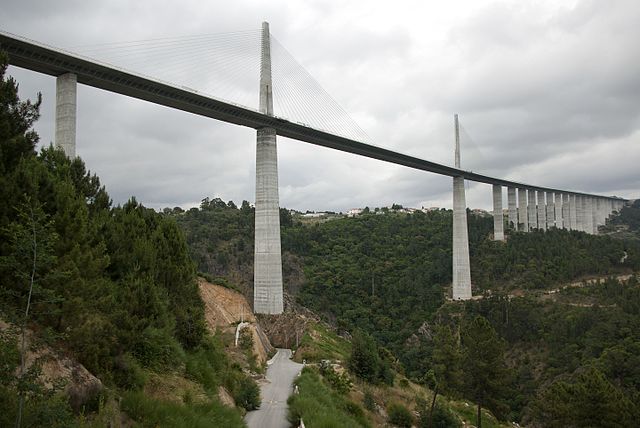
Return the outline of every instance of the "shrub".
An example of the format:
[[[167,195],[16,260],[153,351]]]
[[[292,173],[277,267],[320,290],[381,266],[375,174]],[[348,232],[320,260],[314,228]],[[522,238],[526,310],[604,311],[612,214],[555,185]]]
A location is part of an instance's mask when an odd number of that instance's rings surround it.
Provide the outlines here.
[[[140,338],[134,349],[134,354],[140,363],[147,367],[158,368],[168,367],[173,368],[179,366],[184,362],[185,356],[183,349],[171,333],[165,330],[152,327],[147,327],[142,333]]]
[[[135,358],[128,353],[115,357],[113,373],[112,373],[114,382],[122,388],[135,390],[140,389],[145,385],[147,378],[144,372]]]
[[[239,337],[238,344],[243,351],[253,351],[254,342],[253,335],[251,329],[246,327],[241,330]]]
[[[289,407],[287,417],[292,426],[298,426],[301,418],[309,428],[318,427],[370,427],[369,423],[364,416],[362,408],[331,389],[322,381],[317,371],[306,366],[295,382],[299,389],[299,394],[295,394],[289,397],[288,401]]]
[[[237,387],[232,392],[235,401],[237,405],[242,407],[246,410],[249,411],[257,409],[260,405],[260,391],[259,387],[255,381],[248,377],[242,377],[239,381]]]
[[[350,378],[346,372],[338,373],[327,360],[323,360],[320,365],[320,372],[327,381],[338,393],[342,394],[346,394],[351,390],[352,386],[352,382]]]
[[[139,392],[128,392],[123,395],[121,409],[142,427],[147,428],[161,427],[166,428],[179,428],[187,426],[194,428],[241,427],[245,426],[240,416],[236,410],[225,406],[216,401],[195,405],[187,405],[170,402],[160,401],[150,398]]]
[[[436,405],[433,411],[433,423],[430,425],[428,408],[421,412],[418,424],[418,428],[460,428],[462,424],[453,412],[448,407],[441,405]]]
[[[393,403],[389,405],[387,410],[388,414],[388,420],[390,424],[403,428],[410,428],[413,423],[413,417],[410,411],[404,406],[398,403]]]
[[[371,391],[367,389],[364,393],[364,396],[363,403],[366,409],[370,411],[374,411],[376,406],[375,401],[373,395]]]

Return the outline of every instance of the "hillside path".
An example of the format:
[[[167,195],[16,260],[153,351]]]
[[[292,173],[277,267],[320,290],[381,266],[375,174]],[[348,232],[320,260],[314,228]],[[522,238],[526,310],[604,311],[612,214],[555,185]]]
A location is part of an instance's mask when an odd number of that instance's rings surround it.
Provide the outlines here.
[[[291,360],[292,353],[290,349],[277,349],[276,355],[269,361],[266,376],[266,380],[261,386],[261,395],[262,399],[260,409],[246,413],[245,420],[249,428],[287,428],[290,426],[286,419],[287,411],[287,400],[292,392],[292,385],[295,378],[304,366]]]

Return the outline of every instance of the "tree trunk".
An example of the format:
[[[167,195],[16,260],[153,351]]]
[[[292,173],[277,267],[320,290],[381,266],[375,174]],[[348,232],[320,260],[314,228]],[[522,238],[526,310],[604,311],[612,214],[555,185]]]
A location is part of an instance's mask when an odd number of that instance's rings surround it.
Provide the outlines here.
[[[477,428],[481,428],[481,404],[479,401],[477,409]]]
[[[433,427],[433,412],[435,407],[437,395],[438,393],[438,385],[436,384],[432,401],[430,408],[429,417],[429,428]]]

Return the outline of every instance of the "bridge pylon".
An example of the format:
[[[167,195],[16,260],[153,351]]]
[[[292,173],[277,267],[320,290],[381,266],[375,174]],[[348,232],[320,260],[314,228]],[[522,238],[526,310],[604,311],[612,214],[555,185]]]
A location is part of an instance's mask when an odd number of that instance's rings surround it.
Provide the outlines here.
[[[254,312],[264,314],[281,314],[283,310],[283,287],[278,183],[276,129],[267,127],[257,129],[256,164],[255,238],[254,259]],[[273,100],[271,66],[271,49],[269,25],[266,21],[262,23],[259,109],[261,113],[273,116]]]

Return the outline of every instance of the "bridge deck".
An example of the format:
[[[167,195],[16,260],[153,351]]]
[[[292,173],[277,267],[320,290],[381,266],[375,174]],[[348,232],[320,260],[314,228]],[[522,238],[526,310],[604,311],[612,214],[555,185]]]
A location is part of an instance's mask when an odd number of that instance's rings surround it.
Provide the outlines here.
[[[78,82],[83,84],[203,116],[256,129],[268,127],[275,128],[278,135],[309,143],[416,169],[453,177],[463,177],[470,181],[542,191],[567,193],[617,199],[613,197],[532,185],[488,176],[451,167],[338,136],[281,118],[270,116],[248,108],[200,94],[194,90],[174,85],[128,71],[8,33],[0,31],[0,48],[8,52],[11,65],[54,76],[58,76],[70,72],[76,74]]]

